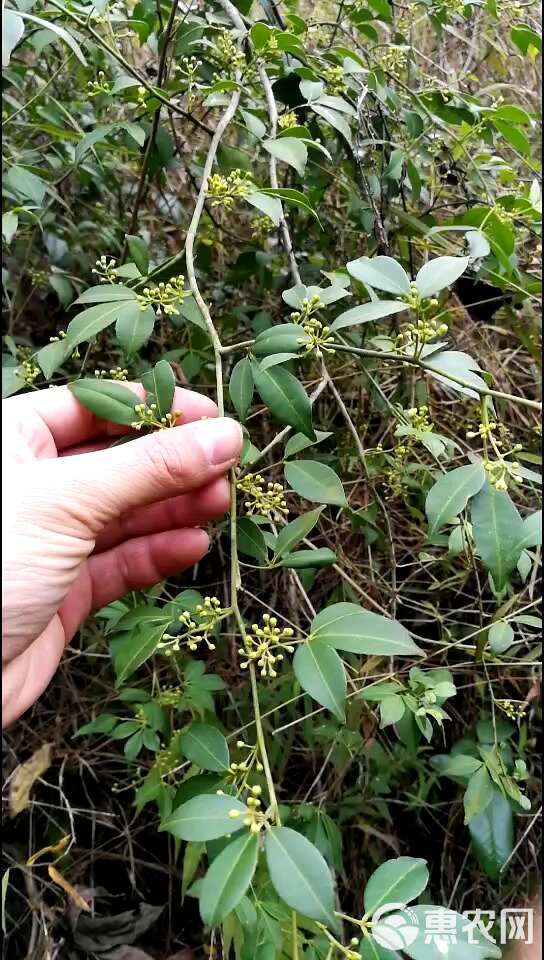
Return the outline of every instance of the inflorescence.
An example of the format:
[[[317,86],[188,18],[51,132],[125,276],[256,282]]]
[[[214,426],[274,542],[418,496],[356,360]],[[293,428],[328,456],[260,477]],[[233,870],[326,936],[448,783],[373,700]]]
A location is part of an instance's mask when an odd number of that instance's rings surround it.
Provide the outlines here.
[[[282,484],[269,482],[265,485],[264,478],[259,474],[247,473],[237,484],[237,489],[246,494],[248,499],[243,503],[248,513],[261,515],[278,522],[284,519],[285,515],[289,513]]]
[[[293,628],[287,627],[281,628],[277,626],[277,619],[265,613],[262,618],[262,627],[257,624],[252,625],[252,633],[245,636],[243,647],[239,649],[239,654],[243,659],[240,665],[242,669],[247,669],[251,663],[255,663],[260,669],[260,676],[274,678],[277,676],[276,665],[284,659],[283,650],[290,654],[294,652],[294,646],[286,641],[290,640],[294,634]]]

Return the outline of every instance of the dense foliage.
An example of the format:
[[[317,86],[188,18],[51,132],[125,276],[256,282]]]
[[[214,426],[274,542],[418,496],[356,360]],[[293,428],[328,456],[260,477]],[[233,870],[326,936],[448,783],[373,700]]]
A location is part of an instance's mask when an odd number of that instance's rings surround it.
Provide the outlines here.
[[[540,550],[539,341],[541,195],[539,186],[537,86],[542,40],[532,4],[451,0],[257,3],[100,0],[94,4],[23,0],[4,9],[4,395],[66,383],[88,410],[138,433],[177,427],[184,412],[172,409],[175,383],[193,384],[243,423],[246,437],[240,469],[232,472],[230,516],[216,529],[213,552],[190,578],[112,603],[81,629],[81,649],[28,721],[9,734],[9,770],[49,739],[56,751],[33,771],[58,789],[12,807],[3,890],[8,945],[28,956],[104,957],[137,940],[158,960],[185,945],[188,956],[267,960],[499,958],[502,950],[480,931],[472,938],[462,911],[523,903],[531,892],[531,833],[538,801],[536,761]],[[135,908],[116,929],[110,895]],[[443,934],[428,938],[424,918],[430,904]]]

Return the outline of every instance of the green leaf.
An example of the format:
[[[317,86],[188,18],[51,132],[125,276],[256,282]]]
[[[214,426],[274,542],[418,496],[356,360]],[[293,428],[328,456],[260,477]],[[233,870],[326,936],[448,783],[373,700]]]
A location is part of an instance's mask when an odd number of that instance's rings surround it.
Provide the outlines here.
[[[311,108],[315,113],[323,118],[328,124],[341,133],[350,146],[352,142],[351,130],[348,123],[342,113],[337,110],[316,102],[311,104]]]
[[[426,298],[434,296],[443,289],[452,286],[455,282],[465,271],[469,262],[469,257],[462,257],[444,256],[432,260],[423,265],[417,274],[415,281],[419,295]]]
[[[510,575],[515,568],[522,552],[523,520],[507,492],[497,491],[487,482],[471,502],[471,520],[474,543],[479,556],[492,577],[495,590],[500,593],[506,587]]]
[[[269,830],[265,839],[265,848],[267,863],[272,883],[279,897],[293,909],[310,918],[324,923],[334,929],[338,928],[334,912],[334,888],[331,874],[326,862],[314,845],[302,835],[289,828],[279,827]]]
[[[362,960],[400,960],[400,954],[385,948],[377,944],[375,940],[370,936],[366,936],[362,941],[359,947],[359,953]]]
[[[4,68],[9,65],[11,54],[23,35],[24,31],[24,24],[22,19],[15,11],[8,9],[3,9],[2,20],[2,67]]]
[[[142,311],[139,304],[135,302],[118,317],[116,324],[116,337],[125,355],[130,358],[134,356],[146,342],[152,334],[155,323],[155,313],[150,306]]]
[[[303,177],[308,158],[307,147],[300,139],[287,136],[274,140],[263,141],[262,145],[269,154],[293,167],[301,177]]]
[[[135,418],[135,405],[140,404],[140,397],[118,382],[97,380],[88,378],[74,381],[68,384],[68,388],[82,405],[96,416],[114,423],[130,426]]]
[[[331,330],[335,331],[340,329],[358,324],[366,323],[402,312],[407,309],[407,305],[401,301],[389,300],[385,300],[381,301],[377,300],[350,309],[339,315],[335,320],[331,326]]]
[[[380,702],[380,728],[384,729],[388,726],[398,723],[404,715],[405,711],[405,706],[404,702],[400,696],[395,695],[391,696],[385,696]]]
[[[391,257],[383,256],[377,256],[373,258],[362,257],[347,264],[348,273],[356,279],[367,286],[398,295],[407,295],[410,291],[410,280],[401,265]]]
[[[309,340],[308,335],[304,333],[302,327],[294,323],[276,325],[269,328],[258,335],[253,345],[253,351],[256,356],[266,356],[284,352],[299,351]]]
[[[334,551],[328,548],[321,548],[317,549],[300,550],[288,554],[279,562],[278,566],[293,569],[315,569],[329,566],[337,562],[337,556]]]
[[[294,206],[304,210],[312,215],[319,223],[319,219],[314,208],[302,192],[289,188],[263,188],[260,192],[268,196],[276,197]]]
[[[132,301],[136,302],[136,294],[132,289],[120,284],[105,284],[91,287],[86,290],[74,301],[73,305],[92,303],[102,303],[128,301]]]
[[[55,22],[37,17],[29,13],[20,10],[18,15],[37,24],[42,28],[46,29],[52,32],[66,43],[74,53],[79,61],[86,66],[86,61],[80,47],[69,32],[65,29],[61,27]]]
[[[469,781],[464,795],[465,817],[464,821],[467,825],[475,815],[483,813],[493,798],[493,782],[484,764],[481,764],[479,768],[472,774]]]
[[[141,237],[132,235],[126,235],[127,243],[131,258],[136,265],[141,275],[146,276],[149,271],[149,254],[147,244]]]
[[[458,351],[437,351],[424,359],[424,368],[432,373],[433,377],[450,389],[477,400],[479,395],[477,391],[468,387],[462,386],[449,379],[446,374],[450,373],[479,389],[486,388],[486,382],[474,371],[479,369],[477,361],[464,352]]]
[[[521,52],[526,55],[531,47],[539,53],[542,53],[542,38],[540,34],[529,28],[524,26],[516,26],[512,28],[510,35],[512,40]]]
[[[322,431],[316,430],[315,433],[316,437],[315,441],[310,440],[302,434],[298,433],[289,438],[285,446],[285,457],[287,458],[293,456],[302,451],[332,436],[332,432],[328,431]]]
[[[237,530],[238,548],[241,553],[252,557],[262,564],[266,563],[268,558],[268,551],[265,538],[263,533],[259,526],[249,517],[241,517],[237,522]]]
[[[345,722],[346,676],[342,661],[334,649],[330,646],[318,640],[312,640],[298,646],[293,661],[293,667],[295,675],[302,688],[320,704],[332,712],[341,722]]]
[[[529,156],[531,152],[531,146],[530,142],[522,131],[498,118],[492,117],[492,122],[496,129],[502,136],[513,148],[524,156]]]
[[[515,634],[511,624],[503,620],[492,624],[489,630],[488,637],[488,642],[489,648],[494,655],[499,655],[505,652],[515,642]]]
[[[332,505],[345,506],[347,502],[341,480],[332,468],[318,461],[300,460],[286,463],[284,469],[286,480],[290,487],[300,496],[313,502]]]
[[[318,639],[337,649],[360,654],[389,656],[422,654],[421,650],[416,646],[407,630],[398,622],[366,610],[354,603],[340,602],[327,607],[320,612],[314,619],[311,626],[312,639]]]
[[[46,379],[50,379],[55,371],[68,359],[72,352],[72,348],[66,342],[66,338],[61,340],[48,344],[39,350],[36,355],[36,359]]]
[[[151,657],[161,639],[165,628],[163,624],[150,626],[145,624],[129,634],[116,644],[113,660],[117,678],[118,687],[126,680],[142,665]]]
[[[472,843],[472,848],[480,864],[489,878],[495,881],[500,879],[501,867],[506,863],[514,848],[514,834],[513,815],[511,806],[498,787],[494,784],[491,799],[484,812],[473,816],[468,825]]]
[[[20,166],[15,165],[9,168],[4,180],[5,185],[18,194],[29,199],[38,206],[42,205],[47,186],[46,182],[31,172]]]
[[[275,553],[276,557],[282,557],[293,550],[296,545],[310,533],[317,523],[321,514],[323,508],[320,507],[301,515],[281,529],[277,537],[275,547]]]
[[[311,439],[316,439],[312,424],[312,412],[310,400],[301,384],[291,373],[279,366],[266,371],[261,371],[257,363],[253,363],[252,366],[255,385],[262,400],[274,416],[282,422],[303,433]]]
[[[258,209],[272,220],[275,226],[279,226],[283,216],[283,212],[281,202],[277,197],[267,195],[259,191],[248,194],[245,198],[247,202]]]
[[[398,903],[406,904],[415,899],[426,889],[429,879],[429,875],[425,859],[406,857],[400,857],[385,862],[372,874],[365,888],[364,901],[365,914],[370,916],[381,907],[387,904]]]
[[[174,809],[162,823],[160,829],[170,832],[179,839],[187,841],[208,841],[234,833],[243,828],[243,815],[236,819],[229,817],[229,813],[235,810],[244,815],[247,813],[247,807],[233,796],[212,794],[196,796]]]
[[[125,314],[132,315],[134,308],[134,302],[118,301],[111,303],[100,303],[88,308],[74,318],[67,326],[65,341],[73,348],[85,341],[91,340],[106,328]]]
[[[160,417],[165,417],[167,413],[171,412],[175,394],[175,377],[170,363],[166,360],[160,360],[150,371],[146,371],[142,376],[142,383],[148,394],[147,402],[156,402]]]
[[[484,484],[486,477],[483,463],[479,462],[457,468],[443,475],[438,479],[430,490],[426,499],[425,508],[429,524],[429,536],[433,536],[440,531],[443,525],[457,517],[466,507],[469,499],[477,494]]]
[[[90,734],[98,733],[109,734],[117,724],[119,718],[114,715],[108,714],[101,714],[92,721],[80,727],[74,736],[84,736]]]
[[[213,861],[202,883],[200,894],[200,912],[205,925],[215,926],[221,923],[225,918],[242,900],[253,878],[257,863],[259,844],[257,836],[249,833],[229,844]]]
[[[482,761],[469,755],[461,754],[457,754],[454,756],[449,757],[440,770],[441,775],[453,777],[469,777],[482,767]]]
[[[280,353],[264,357],[260,362],[260,370],[263,372],[276,365],[281,364],[294,359],[299,359],[299,355],[295,353]]]
[[[519,546],[523,549],[538,546],[542,544],[542,535],[543,531],[542,522],[542,511],[539,510],[526,517],[523,521],[522,537]]]
[[[117,124],[100,124],[93,128],[89,133],[85,134],[77,144],[74,151],[74,165],[78,166],[87,153],[98,143],[104,140],[111,133],[117,129]]]
[[[226,739],[216,728],[206,724],[194,723],[181,735],[181,748],[184,755],[202,769],[221,773],[229,767],[229,752]]]

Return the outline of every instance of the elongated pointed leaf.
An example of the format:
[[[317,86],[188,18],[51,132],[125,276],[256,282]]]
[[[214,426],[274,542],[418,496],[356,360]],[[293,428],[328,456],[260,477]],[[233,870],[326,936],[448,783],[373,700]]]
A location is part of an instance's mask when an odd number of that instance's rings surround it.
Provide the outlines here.
[[[74,301],[73,305],[96,303],[111,303],[123,301],[133,301],[137,302],[136,294],[132,289],[120,284],[104,284],[91,287],[86,290]]]
[[[388,300],[372,302],[351,308],[338,316],[331,325],[331,330],[334,331],[347,327],[370,322],[380,319],[405,311],[408,307],[402,301]]]
[[[314,920],[321,921],[336,930],[337,924],[334,914],[334,890],[332,876],[325,860],[313,844],[303,836],[290,828],[274,828],[267,833],[265,841],[265,849],[270,878],[278,896],[293,909]]]
[[[302,688],[320,704],[332,712],[341,722],[345,721],[346,678],[345,669],[339,656],[331,646],[317,640],[313,640],[298,646],[293,662],[293,667],[296,677]]]
[[[293,323],[281,324],[273,326],[258,335],[253,346],[253,351],[256,356],[266,356],[279,353],[288,352],[299,352],[309,340],[308,336],[304,331],[301,326]]]
[[[251,361],[246,357],[237,362],[232,371],[229,383],[229,392],[231,400],[241,421],[245,420],[251,406],[254,392],[254,382]]]
[[[337,649],[360,654],[375,655],[411,655],[423,653],[413,641],[408,631],[398,622],[366,610],[354,603],[341,602],[325,608],[314,619],[311,626],[311,635],[314,640],[318,639]]]
[[[131,307],[123,310],[116,323],[116,337],[125,355],[130,358],[134,356],[146,342],[153,332],[155,321],[155,313],[151,307],[141,310],[140,305],[135,301]]]
[[[160,417],[165,417],[167,413],[171,413],[175,392],[175,377],[170,363],[166,360],[161,360],[155,364],[151,371],[146,371],[142,377],[142,383],[149,395],[147,399],[148,403],[153,402],[157,404],[157,411]]]
[[[398,295],[407,295],[410,291],[410,279],[400,264],[391,257],[383,256],[378,256],[373,258],[362,257],[347,264],[347,270],[352,277],[373,288]]]
[[[500,878],[501,868],[511,855],[514,845],[514,836],[513,813],[510,804],[496,785],[494,785],[491,799],[484,812],[473,816],[469,822],[468,827],[471,837],[473,851],[488,877],[495,881]]]
[[[130,426],[135,419],[135,405],[140,404],[140,398],[128,388],[115,381],[102,381],[89,378],[75,381],[67,385],[69,389],[80,403],[96,416],[114,423]]]
[[[445,256],[431,260],[420,269],[415,280],[418,292],[421,297],[431,297],[446,287],[451,287],[455,282],[465,271],[469,263],[469,257],[459,257]]]
[[[493,798],[493,782],[488,772],[486,767],[482,764],[471,776],[467,786],[464,798],[465,812],[465,824],[468,824],[475,815],[483,813]]]
[[[386,904],[397,903],[407,904],[418,897],[425,889],[429,880],[429,874],[425,859],[406,857],[400,857],[385,862],[373,873],[366,885],[364,897],[364,905],[365,913],[371,916],[375,911]]]
[[[308,157],[307,149],[305,144],[300,139],[292,137],[283,137],[279,139],[265,141],[261,144],[269,154],[293,167],[301,177],[303,177]]]
[[[312,423],[312,411],[309,398],[300,382],[288,371],[279,366],[274,367],[265,371],[261,371],[257,363],[253,363],[253,374],[256,387],[262,400],[274,416],[282,422],[303,433],[311,439],[316,439]]]
[[[441,476],[429,491],[426,499],[425,508],[429,523],[429,535],[431,536],[439,532],[443,525],[457,517],[465,509],[470,498],[478,493],[486,479],[483,463],[479,462],[457,468]]]
[[[117,684],[120,685],[151,657],[161,639],[165,629],[164,625],[155,625],[151,626],[144,624],[125,638],[116,646],[113,659],[117,678]]]
[[[92,339],[126,313],[133,314],[134,305],[132,301],[118,301],[111,303],[100,303],[88,308],[74,318],[68,325],[66,332],[66,342],[73,348],[81,343]]]
[[[283,213],[281,202],[279,198],[256,191],[250,194],[245,198],[247,202],[258,209],[272,220],[275,226],[279,226]]]
[[[184,756],[203,769],[217,772],[221,772],[227,769],[229,764],[229,752],[227,742],[219,730],[207,724],[194,723],[181,735],[181,748]]]
[[[240,553],[252,557],[262,564],[267,562],[268,557],[268,551],[265,538],[263,533],[259,526],[250,517],[242,517],[237,521],[238,547]]]
[[[483,563],[492,576],[495,589],[499,592],[504,589],[523,551],[522,541],[523,535],[523,521],[508,493],[497,491],[487,482],[471,502],[471,519],[473,536],[476,549]]]
[[[301,460],[286,463],[284,468],[286,480],[291,488],[300,496],[313,502],[342,506],[347,503],[342,483],[337,474],[328,466],[317,461]]]
[[[202,883],[200,894],[200,912],[205,925],[215,926],[221,923],[229,913],[233,911],[243,898],[252,880],[256,869],[259,845],[257,836],[248,833],[228,845],[213,861]]]
[[[187,841],[208,841],[237,832],[243,828],[243,815],[247,813],[247,807],[234,797],[226,795],[207,794],[194,797],[175,809],[161,824],[161,829],[169,832],[179,839]],[[236,819],[229,817],[230,811],[236,811],[241,815]]]
[[[308,535],[315,526],[319,519],[323,508],[320,507],[301,515],[281,529],[276,540],[275,551],[277,557],[281,557],[288,553],[304,538]]]

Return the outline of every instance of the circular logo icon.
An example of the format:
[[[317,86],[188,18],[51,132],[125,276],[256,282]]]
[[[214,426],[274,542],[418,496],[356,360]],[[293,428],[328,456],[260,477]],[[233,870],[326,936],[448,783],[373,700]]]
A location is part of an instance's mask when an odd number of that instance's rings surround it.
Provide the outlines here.
[[[379,946],[389,950],[401,950],[410,946],[417,938],[419,930],[418,920],[414,911],[401,903],[395,903],[382,906],[372,916],[372,937]]]

